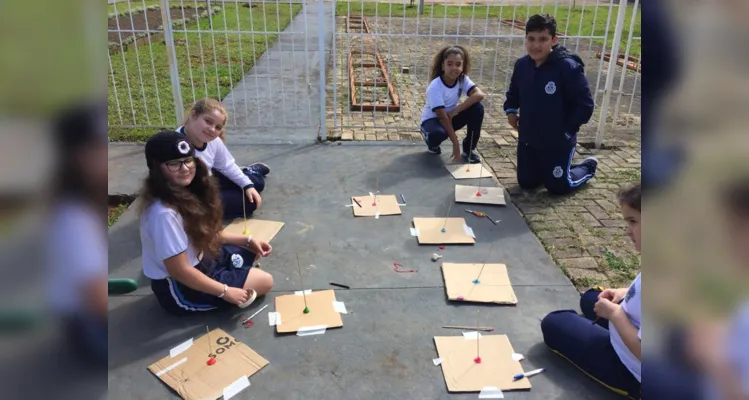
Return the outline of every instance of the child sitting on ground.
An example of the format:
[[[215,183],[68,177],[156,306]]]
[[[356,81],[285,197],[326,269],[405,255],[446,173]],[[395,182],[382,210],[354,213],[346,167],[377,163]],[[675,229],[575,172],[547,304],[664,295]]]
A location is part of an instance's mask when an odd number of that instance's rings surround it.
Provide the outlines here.
[[[209,177],[209,170],[203,162],[195,157],[195,150],[182,133],[163,131],[150,138],[144,149],[149,172],[141,192],[141,207],[140,230],[144,274],[151,279],[152,289],[161,306],[169,312],[180,314],[249,305],[257,297],[265,294],[274,286],[271,275],[252,266],[256,258],[268,256],[273,249],[267,242],[251,237],[222,231],[222,207],[218,197],[217,183]]]
[[[223,133],[229,116],[220,101],[210,98],[203,98],[195,103],[188,115],[184,125],[177,128],[177,132],[184,134],[195,149],[195,155],[206,164],[210,173],[218,180],[220,188],[220,197],[224,205],[224,218],[234,218],[251,214],[262,205],[262,199],[259,193],[263,191],[265,184],[265,176],[269,174],[270,168],[264,163],[255,163],[243,168],[236,165],[234,159],[227,148],[223,140]]]
[[[598,290],[590,289],[581,297],[580,306],[584,316],[580,316],[575,310],[563,310],[550,313],[541,321],[541,328],[545,342],[550,349],[565,358],[589,376],[613,391],[634,399],[641,398],[641,301],[642,295],[641,274],[638,274],[630,286],[626,288]],[[620,190],[619,199],[623,215],[628,227],[627,232],[634,244],[637,251],[641,252],[641,192],[640,183]]]

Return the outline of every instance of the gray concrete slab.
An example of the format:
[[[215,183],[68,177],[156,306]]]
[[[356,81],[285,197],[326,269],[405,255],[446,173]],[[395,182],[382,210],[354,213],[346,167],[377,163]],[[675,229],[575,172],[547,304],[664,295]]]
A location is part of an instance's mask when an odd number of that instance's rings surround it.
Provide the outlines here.
[[[440,329],[443,324],[475,324],[475,310],[482,309],[482,324],[495,326],[498,333],[508,334],[516,351],[526,354],[525,368],[547,367],[549,371],[534,378],[532,392],[505,393],[507,398],[594,399],[610,398],[609,394],[544,347],[539,328],[540,319],[553,309],[577,307],[578,293],[552,262],[511,203],[507,207],[473,206],[503,221],[497,226],[464,212],[462,205],[453,205],[451,216],[464,216],[477,235],[475,246],[449,246],[442,252],[445,261],[482,262],[492,249],[490,260],[506,263],[520,304],[516,306],[483,306],[447,303],[438,262],[428,260],[437,246],[420,246],[408,229],[413,216],[445,216],[456,182],[449,174],[438,157],[425,153],[423,145],[395,145],[391,143],[329,144],[282,146],[232,146],[232,154],[242,163],[261,159],[272,166],[264,196],[265,205],[256,218],[280,220],[287,224],[273,241],[274,255],[262,261],[262,268],[274,274],[275,289],[250,310],[176,318],[162,312],[141,272],[137,214],[131,208],[110,231],[110,276],[137,278],[142,286],[131,295],[110,298],[109,389],[110,398],[164,399],[177,397],[145,368],[189,337],[203,334],[206,325],[225,329],[267,358],[271,364],[251,379],[253,385],[238,398],[267,398],[426,399],[473,398],[477,395],[448,395],[440,369],[430,362],[436,356],[433,335],[457,335],[461,332]],[[312,289],[327,289],[331,281],[350,285],[352,290],[336,290],[338,299],[345,302],[350,314],[343,316],[345,326],[314,337],[278,336],[267,324],[266,312],[259,314],[255,327],[244,329],[238,320],[265,304],[273,304],[273,297],[300,288],[295,258],[298,252],[304,266],[305,284]],[[374,191],[379,170],[379,189],[385,193],[404,193],[408,202],[401,217],[354,218],[346,205],[348,196]],[[112,154],[123,177],[134,177],[139,167],[126,167],[123,160],[129,157],[141,164],[141,154],[124,148]],[[393,261],[420,271],[409,275],[394,272]]]
[[[322,34],[326,49],[331,47],[333,4],[329,2],[321,6],[314,1],[306,4],[269,49],[260,58],[249,72],[239,81],[222,101],[230,112],[230,122],[227,129],[232,144],[262,143],[310,143],[316,140],[322,106],[320,99],[320,52],[319,39]],[[320,8],[325,16],[321,26],[317,18]],[[255,129],[256,125],[271,128]]]

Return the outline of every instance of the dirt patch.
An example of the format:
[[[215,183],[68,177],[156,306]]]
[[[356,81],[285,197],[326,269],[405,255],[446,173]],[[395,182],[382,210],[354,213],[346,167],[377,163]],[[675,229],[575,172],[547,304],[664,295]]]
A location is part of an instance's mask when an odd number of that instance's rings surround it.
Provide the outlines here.
[[[112,43],[129,42],[135,40],[142,32],[124,32],[132,30],[161,30],[162,22],[161,9],[133,12],[131,22],[131,13],[129,13],[108,19],[108,41]],[[196,13],[196,8],[183,7],[174,7],[170,9],[170,14],[172,21],[187,19],[190,20],[194,19],[196,14],[203,12],[206,8],[198,8]],[[115,32],[119,29],[120,32]]]

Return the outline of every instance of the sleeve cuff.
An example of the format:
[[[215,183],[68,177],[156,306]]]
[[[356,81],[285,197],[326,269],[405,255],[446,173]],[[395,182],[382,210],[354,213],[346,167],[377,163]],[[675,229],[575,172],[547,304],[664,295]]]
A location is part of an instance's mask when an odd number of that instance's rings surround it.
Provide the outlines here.
[[[243,187],[243,191],[245,191],[249,188],[253,188],[254,186],[254,184],[252,183],[250,183],[248,184]]]
[[[441,106],[439,106],[432,108],[432,112],[435,112],[440,109],[444,109],[446,107],[443,105]]]
[[[470,96],[470,94],[473,89],[477,87],[477,85],[473,85],[466,91],[466,95]]]
[[[506,115],[507,114],[518,114],[518,109],[510,108],[509,108],[505,110]]]

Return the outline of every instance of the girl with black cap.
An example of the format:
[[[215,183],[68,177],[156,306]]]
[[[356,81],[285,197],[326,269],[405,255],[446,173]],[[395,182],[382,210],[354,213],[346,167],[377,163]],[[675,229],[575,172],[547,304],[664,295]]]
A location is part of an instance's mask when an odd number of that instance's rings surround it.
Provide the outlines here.
[[[254,238],[222,231],[222,208],[217,184],[210,176],[207,166],[195,156],[195,150],[185,136],[173,131],[163,131],[151,137],[146,144],[145,152],[149,172],[141,193],[141,221],[140,226],[144,274],[152,280],[152,289],[162,307],[170,312],[179,314],[228,308],[234,306],[246,307],[273,287],[272,275],[251,266],[256,258],[268,256],[273,249],[267,242]]]

